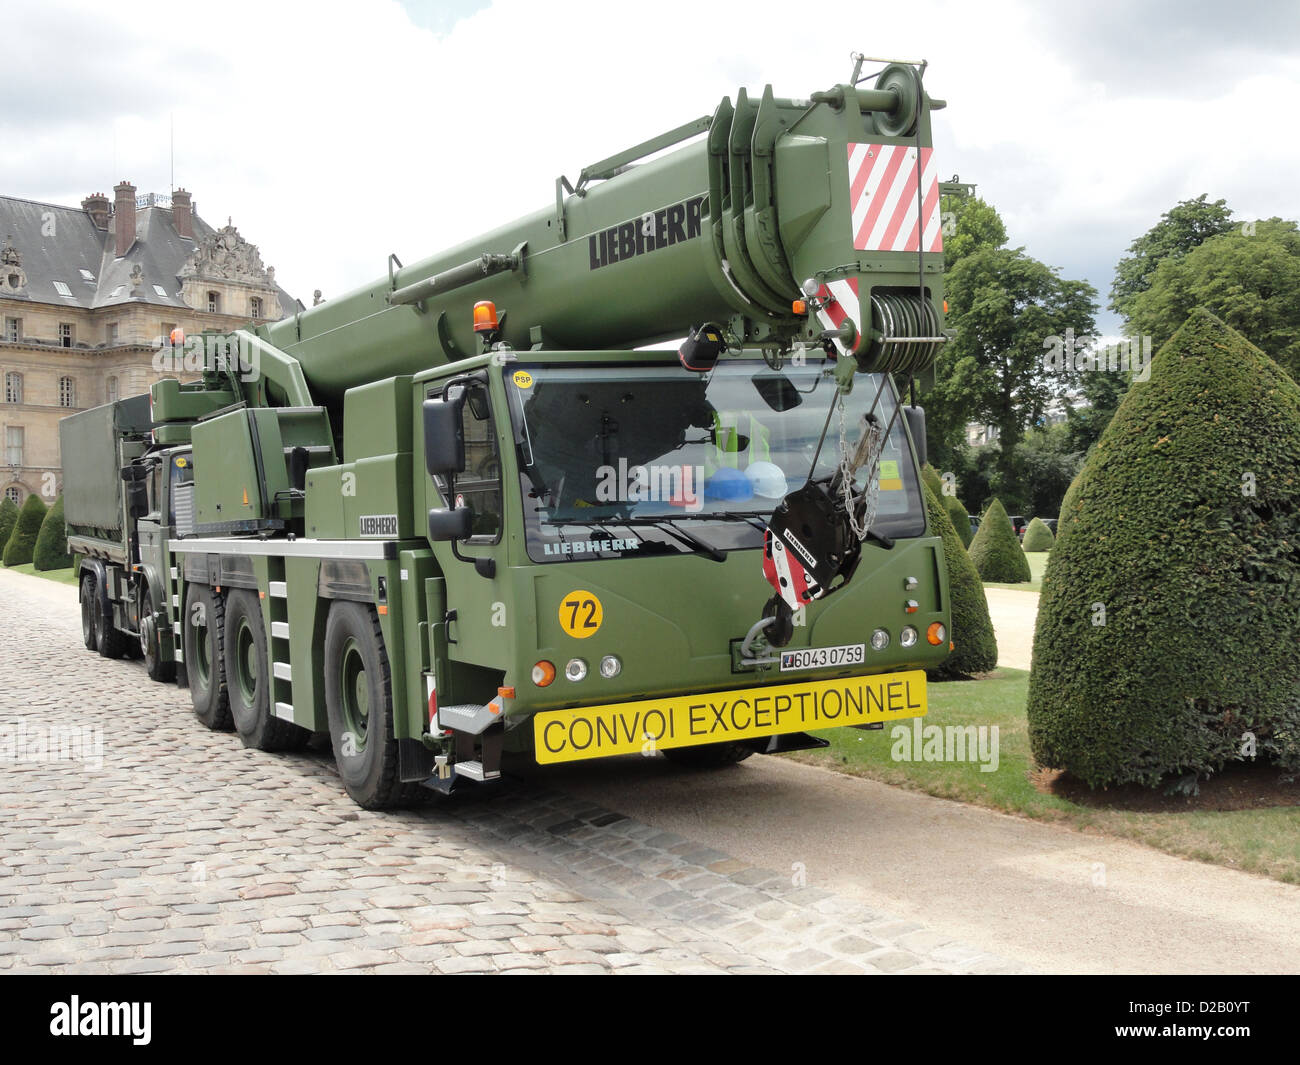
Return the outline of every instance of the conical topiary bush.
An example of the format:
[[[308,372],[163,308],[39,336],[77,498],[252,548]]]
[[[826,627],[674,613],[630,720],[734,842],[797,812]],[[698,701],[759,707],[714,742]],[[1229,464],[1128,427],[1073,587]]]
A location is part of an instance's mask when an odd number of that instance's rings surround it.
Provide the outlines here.
[[[1038,614],[1028,704],[1028,723],[1034,756],[1045,766],[1066,769],[1094,787],[1135,781],[1152,786],[1170,774],[1208,773],[1231,760],[1265,755],[1288,767],[1300,768],[1300,400],[1300,387],[1263,353],[1211,315],[1197,311],[1156,355],[1149,383],[1133,385],[1089,458],[1061,516],[1061,534],[1049,560]]]
[[[925,492],[930,535],[941,535],[948,579],[951,620],[950,640],[955,649],[934,673],[941,676],[960,676],[992,671],[997,665],[997,646],[982,582],[942,505],[926,485]],[[963,520],[970,523],[963,513]]]
[[[964,547],[969,547],[974,535],[970,522],[969,514],[965,507],[957,497],[952,495],[944,495],[941,501]]]
[[[69,568],[73,561],[72,556],[68,553],[63,500],[61,495],[44,517],[33,552],[33,563],[36,570],[44,571]]]
[[[926,463],[921,468],[922,478],[925,484],[927,485],[937,498],[943,498],[942,481],[938,473],[930,464]]]
[[[15,525],[19,514],[19,507],[6,495],[0,498],[0,552],[2,552]]]
[[[1001,583],[1023,583],[1032,580],[1031,571],[1010,520],[1000,501],[995,498],[985,512],[969,549],[970,557],[983,581]]]
[[[17,522],[4,548],[2,562],[7,567],[31,563],[35,545],[47,508],[37,494],[30,494],[20,510]]]
[[[1052,549],[1055,538],[1050,528],[1040,519],[1035,516],[1025,530],[1022,542],[1022,551],[1027,552],[1046,552]]]

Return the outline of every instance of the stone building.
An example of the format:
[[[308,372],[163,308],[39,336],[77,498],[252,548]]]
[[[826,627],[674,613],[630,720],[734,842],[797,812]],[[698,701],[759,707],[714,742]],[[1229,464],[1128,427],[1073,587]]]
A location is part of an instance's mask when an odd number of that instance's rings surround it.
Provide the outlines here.
[[[125,180],[115,187],[113,201],[97,192],[75,208],[0,196],[0,441],[0,489],[18,504],[34,491],[50,503],[62,488],[58,421],[72,412],[145,391],[160,376],[194,377],[154,368],[159,342],[178,326],[191,336],[205,329],[229,330],[256,321],[274,320],[295,312],[302,306],[277,285],[272,267],[264,267],[257,247],[245,241],[232,224],[216,230],[199,217],[190,193],[178,188],[171,196],[140,194]]]

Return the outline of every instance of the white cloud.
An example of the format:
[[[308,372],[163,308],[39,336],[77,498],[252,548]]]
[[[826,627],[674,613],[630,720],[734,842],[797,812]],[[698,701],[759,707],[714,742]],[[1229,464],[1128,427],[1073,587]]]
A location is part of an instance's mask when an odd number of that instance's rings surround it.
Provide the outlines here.
[[[0,127],[5,143],[2,193],[72,203],[127,176],[144,191],[165,191],[169,181],[169,115],[174,117],[176,181],[193,191],[201,213],[214,224],[231,215],[291,292],[308,302],[314,287],[332,296],[382,274],[390,250],[409,264],[553,201],[554,178],[713,109],[722,95],[772,82],[779,95],[803,95],[847,76],[850,49],[930,59],[926,85],[951,106],[934,117],[942,172],[975,182],[1008,221],[1012,241],[1072,276],[1088,276],[1105,293],[1115,259],[1177,199],[1208,191],[1244,215],[1300,215],[1292,182],[1300,149],[1276,121],[1300,105],[1300,61],[1265,50],[1211,97],[1167,94],[1129,58],[1158,45],[1159,19],[1098,25],[1083,49],[1077,22],[1066,31],[1011,0],[991,4],[933,3],[850,5],[828,12],[766,0],[737,7],[683,2],[583,5],[501,0],[474,11],[474,0],[458,0],[459,22],[422,4],[414,19],[397,2],[277,4],[230,0],[219,5],[168,5],[163,16],[120,19],[91,3],[28,9],[8,25],[9,54],[21,57]],[[1123,62],[1103,63],[1109,35],[1123,42]],[[1185,66],[1213,59],[1190,51]],[[1179,66],[1164,50],[1160,67]]]

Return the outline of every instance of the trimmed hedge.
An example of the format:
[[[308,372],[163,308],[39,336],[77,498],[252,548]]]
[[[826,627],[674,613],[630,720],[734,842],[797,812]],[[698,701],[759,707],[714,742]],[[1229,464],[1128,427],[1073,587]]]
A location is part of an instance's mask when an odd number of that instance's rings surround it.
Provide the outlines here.
[[[948,658],[932,673],[939,676],[962,676],[994,670],[997,663],[997,646],[982,582],[941,502],[927,487],[925,493],[930,534],[941,536],[948,580],[951,621],[950,640],[956,645]],[[969,526],[969,519],[963,514],[963,518]]]
[[[1093,787],[1134,782],[1154,787],[1170,774],[1209,774],[1231,761],[1262,755],[1289,769],[1300,766],[1300,387],[1263,353],[1211,315],[1198,310],[1155,356],[1149,383],[1133,385],[1094,449],[1061,513],[1061,533],[1049,560],[1038,614],[1027,710],[1032,751],[1041,765],[1066,769]]]
[[[0,552],[2,552],[17,521],[19,510],[18,506],[7,496],[0,497]]]
[[[4,566],[9,567],[28,563],[32,561],[34,547],[47,509],[39,497],[34,493],[29,495],[19,512],[18,518],[13,530],[4,548],[2,561]]]
[[[943,499],[942,482],[937,471],[930,465],[926,462],[921,468],[922,479],[926,485],[937,498]]]
[[[982,581],[1001,583],[1025,583],[1032,579],[1030,568],[1010,520],[1000,501],[995,498],[982,516],[980,525],[972,541],[969,553]]]
[[[971,525],[969,515],[965,507],[956,496],[946,495],[941,497],[941,501],[965,549],[969,547],[974,535]]]
[[[1055,542],[1055,538],[1050,528],[1040,519],[1036,517],[1031,520],[1024,533],[1021,549],[1025,552],[1047,552],[1051,550]]]
[[[67,540],[64,516],[64,502],[60,495],[44,517],[33,553],[33,562],[35,570],[44,571],[71,568],[73,561],[72,557],[67,548]]]

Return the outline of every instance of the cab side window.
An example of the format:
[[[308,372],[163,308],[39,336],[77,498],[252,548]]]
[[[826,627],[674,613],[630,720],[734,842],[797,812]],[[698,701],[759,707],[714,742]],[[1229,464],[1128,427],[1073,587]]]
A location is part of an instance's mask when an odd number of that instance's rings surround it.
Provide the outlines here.
[[[497,450],[495,426],[486,386],[475,382],[469,388],[462,409],[462,426],[465,444],[466,470],[455,478],[455,492],[473,512],[471,542],[494,543],[499,542],[503,526],[503,493],[500,457]]]

